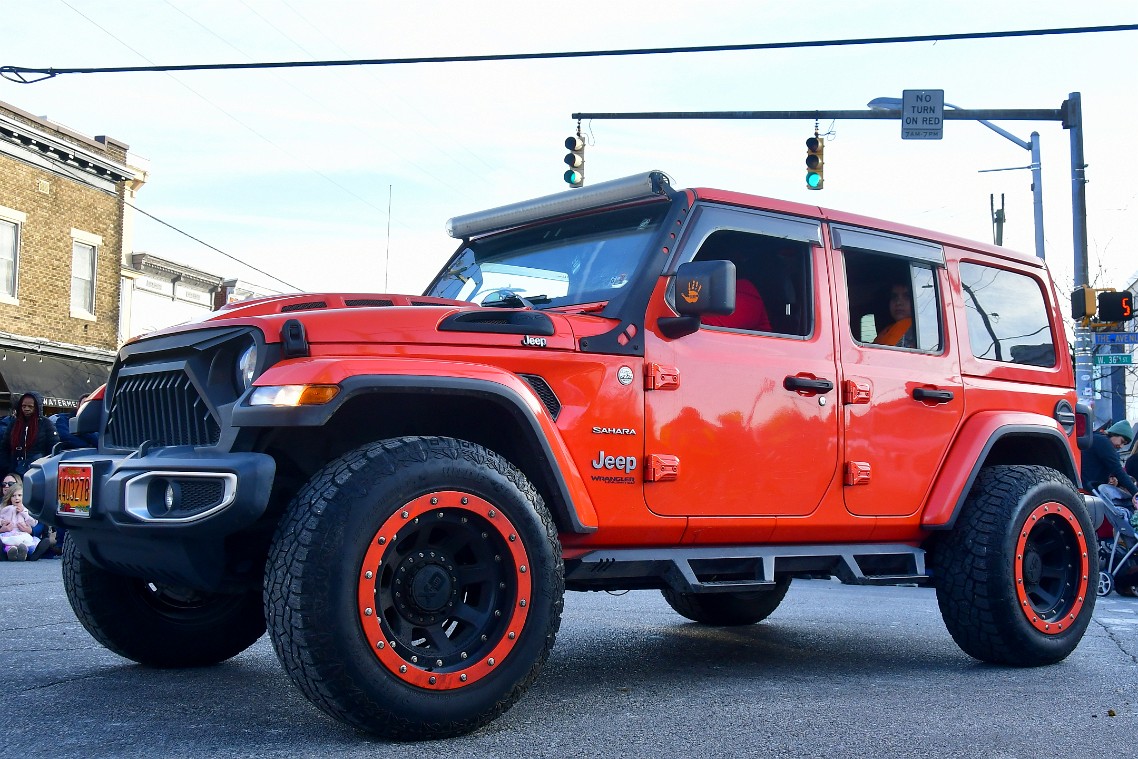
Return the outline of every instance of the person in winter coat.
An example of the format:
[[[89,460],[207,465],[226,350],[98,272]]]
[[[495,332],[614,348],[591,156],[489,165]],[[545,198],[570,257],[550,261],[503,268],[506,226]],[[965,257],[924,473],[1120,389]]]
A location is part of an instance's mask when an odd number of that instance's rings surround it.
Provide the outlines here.
[[[38,394],[29,392],[20,396],[16,414],[6,438],[0,442],[0,471],[11,472],[23,475],[31,462],[49,454],[59,438],[53,423],[43,413],[42,400]]]
[[[1126,491],[1131,496],[1138,495],[1138,486],[1122,466],[1118,451],[1129,446],[1133,439],[1133,429],[1128,421],[1122,420],[1113,425],[1104,432],[1093,432],[1091,448],[1083,453],[1081,474],[1085,485],[1092,489],[1104,483],[1115,485]]]

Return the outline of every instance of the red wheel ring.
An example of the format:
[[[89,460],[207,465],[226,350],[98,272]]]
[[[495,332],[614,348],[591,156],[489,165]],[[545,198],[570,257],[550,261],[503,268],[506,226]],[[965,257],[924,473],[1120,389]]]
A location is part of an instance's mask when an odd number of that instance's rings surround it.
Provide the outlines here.
[[[1020,607],[1030,624],[1041,632],[1051,635],[1061,634],[1076,620],[1085,601],[1089,586],[1089,550],[1085,534],[1075,515],[1065,506],[1056,502],[1048,502],[1035,508],[1028,516],[1017,540],[1014,567],[1016,592]]]
[[[510,653],[523,631],[532,598],[531,564],[517,529],[492,503],[466,492],[438,491],[420,496],[395,511],[374,534],[360,568],[357,594],[359,623],[374,655],[385,669],[409,684],[432,690],[447,690],[465,687],[490,674]]]

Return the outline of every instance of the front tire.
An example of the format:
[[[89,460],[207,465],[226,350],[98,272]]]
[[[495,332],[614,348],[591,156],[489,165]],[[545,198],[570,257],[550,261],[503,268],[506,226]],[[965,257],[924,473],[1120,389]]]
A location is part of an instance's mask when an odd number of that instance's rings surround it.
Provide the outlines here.
[[[1071,483],[1057,471],[1043,466],[988,466],[979,475],[953,529],[934,550],[934,582],[944,622],[955,641],[967,654],[986,662],[1018,666],[1037,666],[1061,661],[1075,649],[1091,620],[1099,575],[1096,536],[1082,501]]]
[[[693,621],[712,626],[734,626],[755,624],[767,618],[781,603],[788,591],[792,577],[785,576],[776,580],[771,589],[759,591],[702,593],[682,592],[667,588],[660,591],[670,607],[682,616]]]
[[[530,482],[506,460],[479,445],[447,438],[422,437],[382,441],[359,447],[324,466],[294,499],[280,523],[269,554],[264,600],[275,650],[297,687],[322,711],[361,730],[397,740],[437,739],[465,733],[489,722],[512,706],[538,675],[554,643],[563,605],[564,579],[560,547],[552,518]]]
[[[161,668],[181,668],[213,665],[235,656],[248,648],[265,632],[266,626],[260,593],[227,594],[211,593],[153,583],[101,569],[82,555],[74,541],[65,540],[62,558],[62,574],[67,597],[80,623],[98,642],[119,655],[144,665]]]

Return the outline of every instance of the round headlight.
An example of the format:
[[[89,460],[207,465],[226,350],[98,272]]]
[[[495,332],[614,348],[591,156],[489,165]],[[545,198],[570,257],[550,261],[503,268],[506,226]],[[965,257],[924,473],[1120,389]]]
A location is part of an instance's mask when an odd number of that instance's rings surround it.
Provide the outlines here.
[[[237,384],[243,390],[248,389],[251,385],[255,376],[257,361],[257,345],[254,343],[244,350],[240,356],[237,363]]]

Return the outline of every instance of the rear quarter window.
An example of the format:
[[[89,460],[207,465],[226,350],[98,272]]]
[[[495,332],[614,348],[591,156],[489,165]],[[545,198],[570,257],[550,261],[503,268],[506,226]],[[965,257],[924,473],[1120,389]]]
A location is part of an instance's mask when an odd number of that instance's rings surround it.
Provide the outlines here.
[[[1045,298],[1040,282],[1026,274],[974,263],[962,262],[959,268],[971,353],[978,359],[1029,366],[1052,367],[1056,365],[1056,352]]]

